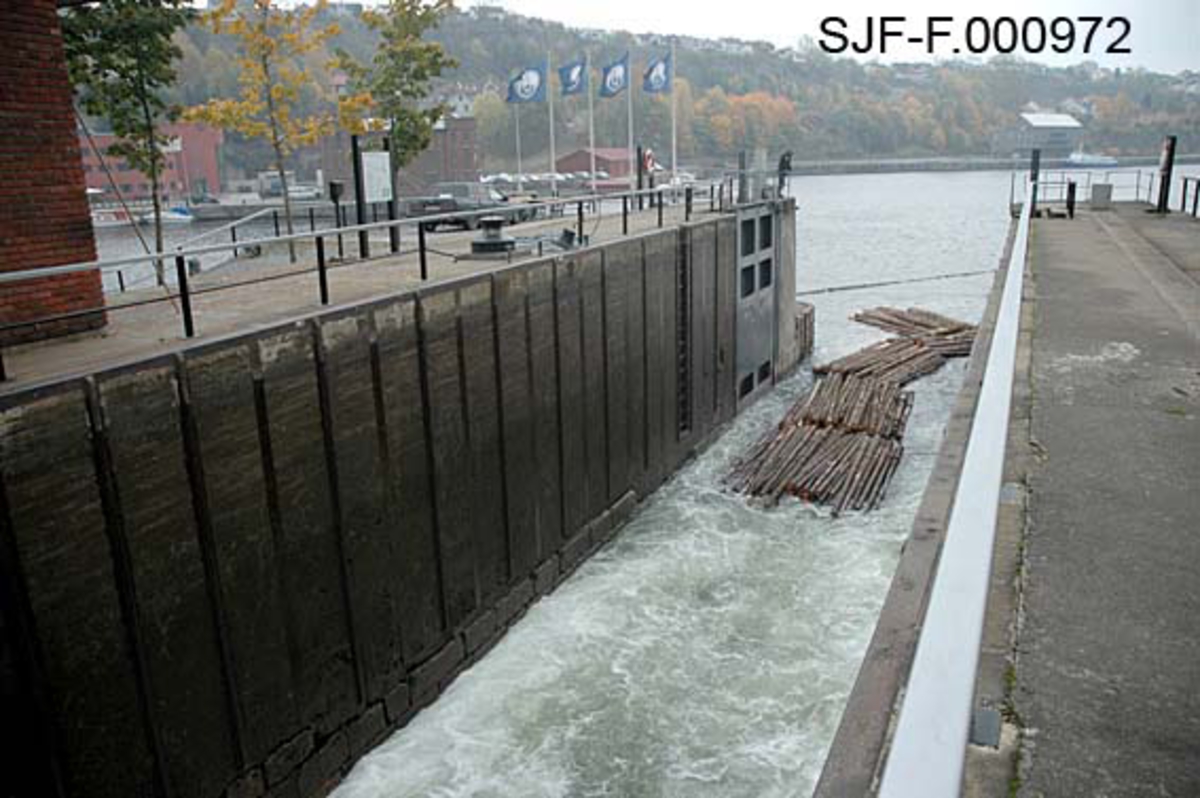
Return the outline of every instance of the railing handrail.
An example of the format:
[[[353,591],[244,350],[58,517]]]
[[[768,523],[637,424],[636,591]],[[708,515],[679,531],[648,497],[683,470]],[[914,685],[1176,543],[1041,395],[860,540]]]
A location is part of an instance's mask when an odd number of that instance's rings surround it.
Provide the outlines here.
[[[1028,250],[1031,203],[1026,201],[1019,220],[976,409],[936,573],[880,787],[879,798],[957,798],[961,790],[988,591],[1010,413],[1025,266]]]
[[[186,258],[244,248],[249,245],[274,245],[313,239],[318,236],[345,235],[397,227],[425,225],[438,222],[507,214],[517,210],[531,210],[615,200],[666,194],[681,194],[688,187],[664,185],[646,189],[584,195],[533,202],[522,202],[476,211],[463,211],[417,216],[311,231],[306,231],[241,242],[227,242],[188,249],[83,262],[18,271],[0,272],[0,284],[10,283],[89,271],[107,271],[127,266],[152,263],[156,261],[179,256]]]
[[[174,251],[179,252],[183,250],[188,246],[202,240],[238,227],[270,213],[276,213],[282,208],[281,207],[265,207],[244,217],[239,218],[219,227],[209,230],[187,239],[175,246]]]

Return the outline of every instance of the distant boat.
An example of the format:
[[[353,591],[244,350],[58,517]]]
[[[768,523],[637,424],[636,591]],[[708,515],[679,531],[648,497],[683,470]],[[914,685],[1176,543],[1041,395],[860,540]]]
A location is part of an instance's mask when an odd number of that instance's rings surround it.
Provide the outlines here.
[[[1100,167],[1115,167],[1119,165],[1118,161],[1115,157],[1090,153],[1087,153],[1081,150],[1077,150],[1069,155],[1068,160],[1068,165],[1072,166],[1089,168]]]
[[[162,211],[161,218],[163,225],[191,224],[196,219],[189,209],[183,206],[176,206]],[[145,224],[154,224],[154,212],[142,213],[138,218],[139,222]]]
[[[93,228],[97,229],[114,228],[128,226],[131,222],[130,216],[122,207],[91,207],[91,219]]]

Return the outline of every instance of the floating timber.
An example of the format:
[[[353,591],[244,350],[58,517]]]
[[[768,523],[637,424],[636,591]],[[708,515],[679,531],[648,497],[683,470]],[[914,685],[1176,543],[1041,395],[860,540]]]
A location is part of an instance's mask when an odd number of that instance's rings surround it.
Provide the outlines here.
[[[725,482],[734,491],[760,498],[771,507],[787,494],[811,503],[832,507],[835,516],[846,510],[869,510],[880,506],[903,453],[902,439],[913,404],[913,393],[902,389],[908,383],[939,370],[948,358],[968,355],[974,342],[975,326],[922,309],[878,307],[854,314],[853,319],[898,335],[813,369],[821,379],[789,409],[778,426],[754,445],[735,465]]]

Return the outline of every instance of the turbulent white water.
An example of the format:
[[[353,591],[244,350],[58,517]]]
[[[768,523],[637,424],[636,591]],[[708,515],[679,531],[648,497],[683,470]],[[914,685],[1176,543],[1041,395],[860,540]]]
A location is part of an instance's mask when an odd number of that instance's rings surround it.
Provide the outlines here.
[[[810,376],[800,373],[748,410],[717,443],[653,496],[621,534],[553,594],[541,600],[482,661],[468,671],[432,706],[360,762],[335,794],[339,798],[422,796],[806,796],[812,791],[924,487],[966,364],[961,359],[915,385],[917,397],[905,440],[906,454],[882,510],[835,519],[792,501],[768,512],[720,489],[719,480],[733,458],[774,423],[809,384]],[[799,289],[992,267],[999,257],[1006,225],[1007,175],[820,177],[799,182]],[[856,308],[882,303],[915,304],[969,320],[979,319],[992,278],[977,277],[817,296],[818,361],[834,357],[882,337],[883,333],[845,319]]]

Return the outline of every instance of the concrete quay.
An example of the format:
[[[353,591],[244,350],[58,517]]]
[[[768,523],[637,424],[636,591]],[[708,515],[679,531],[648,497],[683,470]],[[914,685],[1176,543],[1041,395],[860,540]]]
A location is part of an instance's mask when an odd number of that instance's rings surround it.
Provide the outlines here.
[[[163,301],[163,288],[141,288],[107,296],[107,325],[98,331],[5,348],[3,354],[8,379],[0,384],[0,395],[43,381],[174,351],[186,342],[179,300]],[[315,246],[310,238],[297,245],[298,263],[289,264],[284,244],[267,245],[258,257],[243,257],[190,279],[197,340],[211,339],[259,327],[320,309]],[[324,234],[331,308],[464,277],[537,258],[537,250],[514,253],[510,260],[469,259],[470,242],[479,232],[437,232],[426,235],[428,281],[422,282],[415,226],[401,227],[400,254],[390,254],[386,229],[372,230],[369,259],[358,260],[358,234],[342,234],[344,258],[339,260],[336,231]],[[625,236],[620,206],[603,205],[599,214],[586,211],[583,229],[591,245],[613,241]],[[564,229],[576,230],[577,220],[572,211],[563,216],[541,219],[505,228],[505,234],[521,239],[558,236]],[[658,209],[647,206],[642,211],[630,210],[626,227],[630,236],[659,229]],[[663,206],[662,227],[672,229],[685,221],[685,205],[668,203]],[[707,198],[696,197],[691,220],[712,219]],[[544,247],[546,256],[561,253],[556,248]],[[173,282],[173,264],[168,256],[167,268]],[[246,241],[242,249],[253,246],[261,242]]]
[[[1034,221],[1006,469],[1006,482],[993,563],[993,578],[977,683],[977,706],[998,710],[1005,719],[999,748],[970,746],[964,795],[975,796],[1192,796],[1200,794],[1200,579],[1200,245],[1200,222],[1180,215],[1159,216],[1131,203],[1106,212],[1081,212],[1076,219],[1043,219]]]

